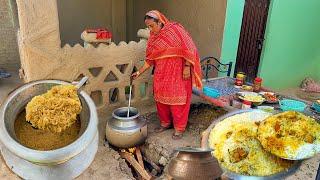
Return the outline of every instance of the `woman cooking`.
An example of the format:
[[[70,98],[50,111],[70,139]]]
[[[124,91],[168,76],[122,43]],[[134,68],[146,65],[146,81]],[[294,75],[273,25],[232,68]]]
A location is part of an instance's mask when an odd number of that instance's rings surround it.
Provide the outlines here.
[[[154,130],[157,132],[161,132],[166,130],[173,126],[175,130],[172,136],[173,139],[181,139],[186,128],[190,107],[192,91],[192,85],[201,90],[202,88],[200,62],[197,49],[188,32],[178,23],[169,21],[165,16],[158,11],[153,10],[146,13],[144,20],[146,25],[150,31],[150,36],[147,43],[146,54],[146,59],[143,67],[131,75],[135,79],[152,66],[154,66],[153,90],[157,108],[158,115],[160,120],[160,126]]]

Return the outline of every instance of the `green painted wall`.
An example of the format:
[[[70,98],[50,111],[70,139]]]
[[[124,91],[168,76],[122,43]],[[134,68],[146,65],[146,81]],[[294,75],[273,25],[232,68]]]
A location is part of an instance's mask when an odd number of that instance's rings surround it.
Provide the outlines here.
[[[320,54],[315,62],[314,71],[316,72],[315,75],[316,76],[315,79],[316,77],[319,82],[320,80]]]
[[[319,9],[320,5],[320,0],[309,0],[305,1],[297,0],[272,0],[270,5],[269,14],[266,30],[264,46],[261,56],[259,71],[258,75],[264,79],[264,85],[277,89],[281,89],[293,87],[297,87],[303,78],[307,76],[320,80],[320,13]],[[222,50],[222,58],[224,62],[231,60],[235,62],[237,51],[242,18],[244,0],[228,0],[227,9],[226,22]]]
[[[319,9],[320,5],[320,0],[309,0],[305,1],[297,0],[273,0],[270,6],[266,32],[265,36],[266,38],[261,58],[259,70],[259,74],[264,80],[264,85],[279,89],[298,86],[305,76],[309,76],[320,80],[320,19],[319,21],[320,13]]]
[[[233,62],[233,66],[232,73],[234,70],[236,60],[238,45],[239,40],[242,21],[243,12],[244,4],[245,0],[227,0],[227,6],[225,22],[224,33],[222,47],[221,59],[223,63],[227,63],[231,61]],[[219,76],[225,76],[225,73],[219,73]]]

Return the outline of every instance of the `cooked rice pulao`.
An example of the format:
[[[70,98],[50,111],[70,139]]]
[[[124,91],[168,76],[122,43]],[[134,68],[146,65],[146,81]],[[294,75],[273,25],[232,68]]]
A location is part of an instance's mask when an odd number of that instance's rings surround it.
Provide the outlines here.
[[[258,176],[265,176],[274,174],[280,172],[289,168],[293,163],[292,161],[284,160],[277,157],[264,150],[261,145],[257,137],[258,126],[260,122],[258,121],[253,121],[250,112],[232,116],[225,119],[217,124],[213,129],[210,134],[209,141],[211,149],[214,149],[213,154],[217,159],[222,167],[234,172],[245,175]]]
[[[272,116],[268,117],[265,121],[260,124],[258,131],[258,137],[263,147],[272,153],[280,157],[288,159],[302,159],[311,157],[320,152],[320,124],[316,122],[316,120],[301,113],[293,111],[288,111]]]
[[[77,119],[77,115],[80,114],[82,108],[80,100],[77,93],[77,88],[72,85],[58,85],[55,86],[44,94],[36,96],[27,104],[26,109],[26,121],[30,122],[33,127],[43,130],[48,130],[58,133],[66,129],[72,125]]]

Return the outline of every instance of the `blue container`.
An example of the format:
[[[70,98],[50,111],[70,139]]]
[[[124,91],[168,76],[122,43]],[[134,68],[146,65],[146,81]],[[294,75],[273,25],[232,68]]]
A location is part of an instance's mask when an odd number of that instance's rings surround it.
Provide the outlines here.
[[[316,111],[320,113],[320,103],[318,103],[314,102],[312,106],[315,110]]]
[[[203,89],[203,93],[207,96],[214,98],[216,98],[220,97],[220,95],[219,91],[213,88],[207,87],[205,86]]]
[[[306,104],[300,101],[288,99],[284,99],[279,101],[280,107],[283,111],[294,111],[303,112],[307,106]]]

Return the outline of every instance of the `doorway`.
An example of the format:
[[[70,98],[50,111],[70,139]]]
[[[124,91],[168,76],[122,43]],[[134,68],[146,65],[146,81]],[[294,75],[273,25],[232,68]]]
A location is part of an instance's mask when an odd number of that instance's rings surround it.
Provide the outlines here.
[[[260,57],[263,45],[264,37],[270,2],[270,0],[246,0],[245,2],[241,30],[237,55],[235,70],[234,75],[235,73],[236,76],[237,72],[242,72],[246,73],[247,77],[247,81],[251,82],[257,75],[260,61]]]

